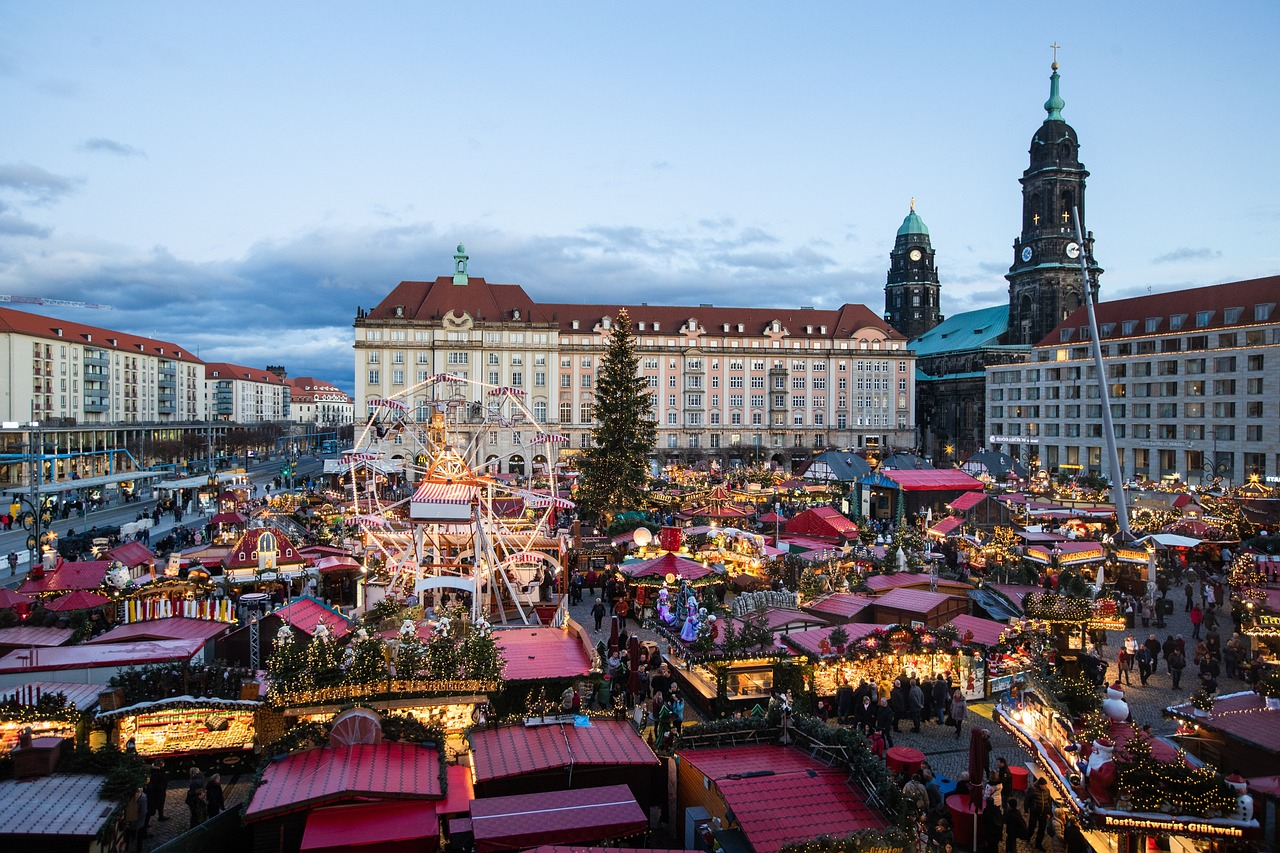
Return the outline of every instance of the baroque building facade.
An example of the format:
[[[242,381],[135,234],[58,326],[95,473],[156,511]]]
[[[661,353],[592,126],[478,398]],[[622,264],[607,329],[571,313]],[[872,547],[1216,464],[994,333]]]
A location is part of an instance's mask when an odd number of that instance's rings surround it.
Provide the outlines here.
[[[824,447],[914,447],[915,365],[905,337],[864,305],[847,304],[833,310],[801,309],[537,303],[518,285],[490,283],[467,272],[469,258],[459,245],[452,276],[400,283],[372,309],[356,313],[355,332],[357,418],[367,418],[373,400],[397,396],[421,418],[455,394],[454,404],[482,407],[481,390],[429,381],[434,374],[454,373],[482,383],[477,388],[510,386],[524,391],[533,418],[569,438],[570,449],[588,448],[593,425],[594,381],[602,362],[614,317],[623,306],[629,311],[642,374],[651,390],[658,429],[657,462],[709,460],[724,466],[767,461],[792,469]],[[500,443],[494,453],[515,452]],[[534,461],[517,457],[511,467]]]

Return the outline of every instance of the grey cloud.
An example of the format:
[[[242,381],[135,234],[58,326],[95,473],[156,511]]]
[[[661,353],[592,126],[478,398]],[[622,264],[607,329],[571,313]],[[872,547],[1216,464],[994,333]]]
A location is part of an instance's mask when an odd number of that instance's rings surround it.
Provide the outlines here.
[[[0,235],[6,235],[28,237],[48,237],[52,229],[34,224],[16,216],[0,214]]]
[[[1209,248],[1198,248],[1182,247],[1165,254],[1154,258],[1152,262],[1156,264],[1218,259],[1223,255],[1221,251]]]
[[[95,137],[87,140],[80,146],[80,150],[95,153],[105,153],[125,157],[139,157],[146,158],[146,153],[140,149],[108,138]]]
[[[35,165],[24,163],[16,164],[0,164],[0,190],[7,189],[23,194],[39,204],[51,202],[74,191],[80,180],[55,174]]]

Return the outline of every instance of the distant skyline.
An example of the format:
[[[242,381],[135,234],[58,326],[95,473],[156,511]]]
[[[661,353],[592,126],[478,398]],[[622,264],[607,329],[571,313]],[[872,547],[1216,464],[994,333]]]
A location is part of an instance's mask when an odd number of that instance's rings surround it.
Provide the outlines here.
[[[1280,5],[1272,2],[1125,4],[910,4],[709,2],[689,4],[223,2],[217,5],[0,1],[0,91],[7,127],[0,139],[0,293],[111,304],[116,310],[14,307],[183,343],[207,359],[263,367],[270,362],[353,390],[352,319],[403,281],[448,275],[455,245],[466,244],[472,275],[522,286],[538,302],[633,302],[829,308],[854,301],[881,313],[889,250],[912,197],[932,234],[945,315],[1004,302],[1030,138],[1044,118],[1053,41],[1059,43],[1065,118],[1078,132],[1088,179],[1086,223],[1095,234],[1103,300],[1276,274],[1280,269],[1280,183],[1272,150],[1279,135],[1271,41],[1280,29]]]

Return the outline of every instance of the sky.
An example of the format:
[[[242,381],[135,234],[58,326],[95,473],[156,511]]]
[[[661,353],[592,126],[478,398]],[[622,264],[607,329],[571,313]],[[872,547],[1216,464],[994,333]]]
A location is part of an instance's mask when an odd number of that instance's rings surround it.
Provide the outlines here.
[[[1045,116],[1052,43],[1059,43],[1065,119],[1077,130],[1088,178],[1086,225],[1095,233],[1103,300],[1270,275],[1280,272],[1280,183],[1274,150],[1280,131],[1274,46],[1280,15],[1276,2],[1039,3],[701,2],[694,3],[272,2],[176,3],[0,0],[0,294],[94,302],[114,309],[20,308],[180,343],[210,361],[276,365],[353,388],[352,319],[399,283],[451,274],[454,246],[466,244],[472,276],[522,285],[535,301],[833,307],[862,301],[880,313],[890,248],[912,198],[932,234],[946,315],[1005,302],[1030,138]]]

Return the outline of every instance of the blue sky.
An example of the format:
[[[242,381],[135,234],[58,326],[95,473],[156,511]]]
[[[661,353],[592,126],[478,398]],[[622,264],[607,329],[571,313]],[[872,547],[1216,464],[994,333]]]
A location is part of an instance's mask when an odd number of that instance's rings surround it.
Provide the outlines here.
[[[829,306],[861,301],[881,311],[889,248],[912,197],[933,235],[946,314],[1002,302],[1020,214],[1019,178],[1047,96],[1051,41],[1059,42],[1065,117],[1079,133],[1104,299],[1275,274],[1280,264],[1275,50],[1280,3],[1198,3],[653,3],[113,3],[0,1],[0,292],[107,303],[116,310],[55,309],[61,317],[197,345],[203,357],[260,366],[271,362],[351,388],[351,319],[403,280],[448,274],[454,245],[466,243],[474,276],[523,285],[536,300]]]

